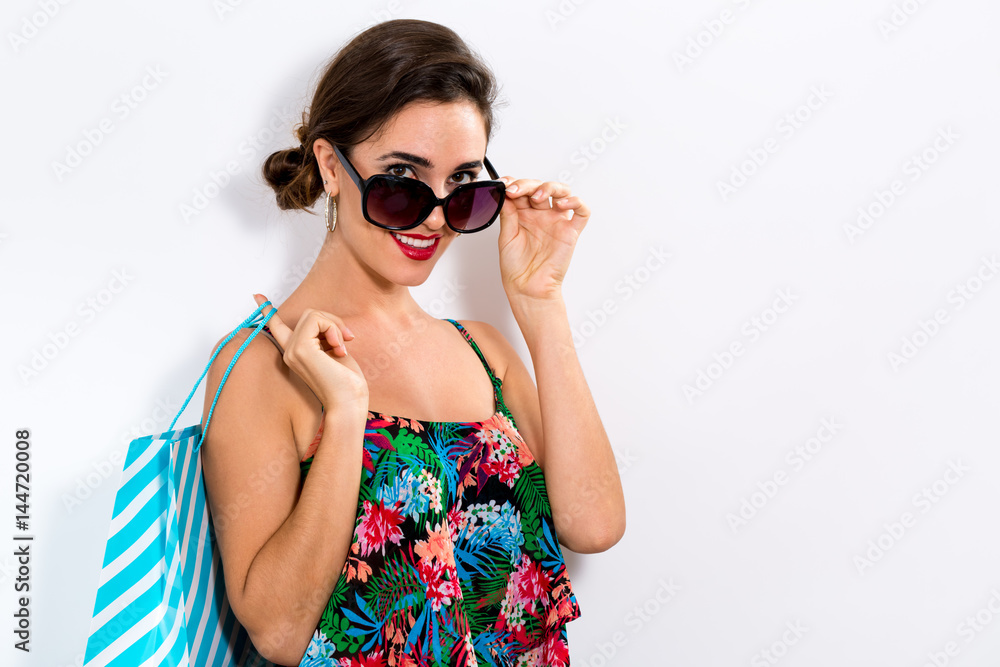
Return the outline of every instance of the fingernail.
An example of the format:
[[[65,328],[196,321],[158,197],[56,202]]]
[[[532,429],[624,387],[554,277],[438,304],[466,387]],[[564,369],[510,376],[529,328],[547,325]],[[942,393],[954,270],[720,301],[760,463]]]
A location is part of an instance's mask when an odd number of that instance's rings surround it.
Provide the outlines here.
[[[515,192],[518,190],[518,186],[514,183],[505,189],[509,192]]]
[[[544,192],[541,190],[537,191],[537,193],[536,191],[532,197],[533,199],[540,200],[541,199]]]

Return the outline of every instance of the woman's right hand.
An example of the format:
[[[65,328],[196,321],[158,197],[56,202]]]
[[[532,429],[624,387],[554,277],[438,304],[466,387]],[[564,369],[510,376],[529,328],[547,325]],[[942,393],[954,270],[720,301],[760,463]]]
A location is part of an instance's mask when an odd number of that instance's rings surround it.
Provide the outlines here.
[[[305,309],[293,330],[281,320],[272,304],[261,313],[266,316],[271,310],[275,311],[266,324],[283,350],[283,361],[304,381],[320,400],[327,412],[337,408],[357,409],[366,413],[368,408],[368,385],[360,368],[355,359],[347,353],[345,341],[355,338],[341,318],[327,312],[313,309]],[[258,306],[268,300],[261,295],[253,295]]]

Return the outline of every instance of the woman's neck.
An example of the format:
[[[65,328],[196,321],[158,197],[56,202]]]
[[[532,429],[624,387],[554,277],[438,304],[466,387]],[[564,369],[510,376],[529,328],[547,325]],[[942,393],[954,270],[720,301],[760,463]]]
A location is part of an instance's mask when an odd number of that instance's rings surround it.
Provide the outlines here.
[[[294,326],[307,307],[325,311],[342,318],[353,330],[352,321],[364,328],[394,329],[407,328],[416,321],[428,317],[413,298],[408,286],[395,283],[374,272],[340,242],[327,238],[313,265],[298,287],[278,306],[282,320],[289,326]]]

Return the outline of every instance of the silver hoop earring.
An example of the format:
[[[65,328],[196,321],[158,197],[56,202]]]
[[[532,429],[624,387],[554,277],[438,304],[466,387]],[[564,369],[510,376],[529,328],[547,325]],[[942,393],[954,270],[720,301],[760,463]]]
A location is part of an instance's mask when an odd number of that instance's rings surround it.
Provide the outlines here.
[[[332,197],[329,191],[327,193],[325,213],[326,221],[326,225],[330,233],[333,232],[336,225],[337,217],[337,204],[335,199],[333,202],[333,210],[332,221],[331,223],[330,208],[330,204]]]

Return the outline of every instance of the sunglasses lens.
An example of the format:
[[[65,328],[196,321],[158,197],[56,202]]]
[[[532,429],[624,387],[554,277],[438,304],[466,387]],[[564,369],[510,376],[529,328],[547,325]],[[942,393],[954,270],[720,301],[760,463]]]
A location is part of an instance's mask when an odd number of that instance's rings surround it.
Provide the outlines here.
[[[492,223],[501,209],[504,196],[503,186],[493,183],[471,184],[464,189],[456,190],[449,203],[447,212],[449,222],[454,228],[469,232],[481,229]]]
[[[379,223],[388,227],[405,228],[418,219],[428,203],[427,192],[417,184],[404,181],[376,178],[370,185],[367,198],[367,210],[369,215]]]

